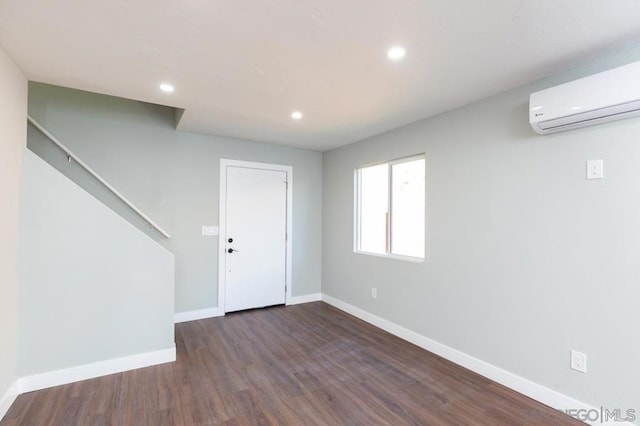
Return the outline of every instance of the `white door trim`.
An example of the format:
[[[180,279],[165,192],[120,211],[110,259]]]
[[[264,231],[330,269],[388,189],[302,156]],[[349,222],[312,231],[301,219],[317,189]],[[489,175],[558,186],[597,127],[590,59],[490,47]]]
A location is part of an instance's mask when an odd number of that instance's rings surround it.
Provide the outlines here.
[[[227,175],[226,171],[228,166],[242,167],[246,168],[267,170],[284,171],[287,175],[287,183],[286,228],[287,237],[286,242],[286,260],[285,279],[286,281],[285,304],[288,304],[292,298],[291,289],[292,291],[292,234],[293,170],[292,166],[227,159],[220,158],[219,214],[219,235],[218,258],[218,306],[219,314],[224,315],[225,311],[226,267],[225,247],[226,223],[226,211]]]

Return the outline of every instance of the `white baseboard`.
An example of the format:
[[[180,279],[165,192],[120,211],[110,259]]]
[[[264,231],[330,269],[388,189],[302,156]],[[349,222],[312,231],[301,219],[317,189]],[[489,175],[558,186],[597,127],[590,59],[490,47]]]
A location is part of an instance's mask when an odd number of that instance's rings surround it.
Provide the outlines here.
[[[217,307],[205,309],[175,313],[174,316],[174,323],[179,323],[216,317],[224,316],[224,312]],[[298,296],[293,296],[287,299],[286,305],[293,305],[312,302],[321,300],[321,293],[317,293],[313,294],[310,294]]]
[[[310,294],[298,296],[293,296],[288,299],[286,303],[286,305],[293,305],[313,302],[323,300],[321,299],[322,295],[321,293],[313,293],[315,294]]]
[[[18,380],[18,389],[20,393],[23,393],[103,376],[140,368],[171,362],[176,360],[176,350],[175,345],[172,348],[102,361],[94,363],[23,377]]]
[[[15,400],[20,394],[19,389],[19,384],[16,380],[12,385],[0,399],[0,421],[1,421]]]
[[[223,316],[224,312],[217,307],[205,309],[175,313],[174,316],[174,323],[179,323],[197,320],[215,317]]]
[[[591,410],[601,411],[589,405],[500,368],[431,339],[333,297],[322,293],[322,300],[335,307],[396,336],[477,373],[546,405],[559,410],[575,409],[584,412]],[[594,422],[587,421],[588,424],[600,425],[604,424],[599,419]],[[616,422],[615,425],[632,425],[628,422]]]

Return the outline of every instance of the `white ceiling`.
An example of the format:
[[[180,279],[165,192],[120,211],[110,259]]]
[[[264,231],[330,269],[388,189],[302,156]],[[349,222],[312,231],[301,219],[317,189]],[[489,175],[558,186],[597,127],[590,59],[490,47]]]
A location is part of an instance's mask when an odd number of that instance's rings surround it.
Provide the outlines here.
[[[31,80],[183,108],[185,112],[178,126],[180,130],[285,144],[322,151],[343,145],[532,81],[566,68],[573,62],[640,40],[640,0],[629,0],[241,0],[0,0],[0,42]],[[407,57],[396,64],[386,59],[386,50],[397,43],[407,47]],[[177,87],[173,95],[160,92],[157,86],[166,80]],[[297,123],[289,117],[296,108],[305,114]]]

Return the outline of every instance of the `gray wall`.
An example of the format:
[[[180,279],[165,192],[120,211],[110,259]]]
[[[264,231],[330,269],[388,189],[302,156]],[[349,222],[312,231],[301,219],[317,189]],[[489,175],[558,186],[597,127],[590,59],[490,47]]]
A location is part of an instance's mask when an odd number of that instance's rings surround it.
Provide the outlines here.
[[[201,225],[218,225],[219,159],[223,158],[293,165],[293,279],[292,292],[294,296],[320,292],[321,249],[322,153],[233,139],[180,132],[175,131],[175,111],[171,108],[41,84],[29,83],[29,113],[55,136],[173,236],[171,240],[165,240],[142,223],[73,164],[69,165],[63,155],[34,129],[29,130],[28,147],[78,182],[170,250],[176,257],[176,312],[217,307],[217,237],[201,237]]]
[[[523,377],[593,405],[640,410],[640,370],[634,367],[640,351],[640,320],[638,310],[640,299],[640,119],[632,119],[544,137],[535,135],[528,123],[528,96],[530,92],[640,57],[636,50],[624,57],[603,59],[534,85],[509,92],[324,154],[323,247],[322,292]],[[427,154],[426,262],[417,264],[353,253],[353,170],[358,166],[423,152]],[[571,348],[588,354],[588,375],[569,370],[569,355]],[[605,180],[585,180],[585,162],[590,159],[604,159]],[[379,289],[376,301],[369,296],[371,286]]]
[[[71,181],[29,150],[24,149],[23,156],[20,204],[19,251],[19,347],[18,368],[20,377],[127,356],[174,348],[174,256]]]
[[[17,346],[18,296],[17,261],[18,211],[19,199],[20,163],[21,150],[26,141],[25,117],[27,106],[27,81],[18,68],[0,46],[0,250],[0,419],[5,408],[3,398],[17,378]]]

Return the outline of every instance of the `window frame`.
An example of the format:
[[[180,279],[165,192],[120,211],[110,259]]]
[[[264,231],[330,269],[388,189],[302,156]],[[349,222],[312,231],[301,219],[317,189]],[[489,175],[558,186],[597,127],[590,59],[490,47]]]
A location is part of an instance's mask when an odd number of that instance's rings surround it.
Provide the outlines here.
[[[356,167],[354,171],[354,222],[353,249],[354,253],[418,263],[425,262],[427,252],[426,251],[426,157],[425,153],[420,153],[391,160],[372,163]],[[424,228],[425,235],[424,242],[424,257],[420,257],[397,254],[392,253],[392,222],[393,192],[393,178],[392,167],[395,165],[423,159],[425,170],[425,207]],[[361,170],[370,167],[381,165],[387,164],[388,174],[387,205],[386,232],[386,253],[378,253],[366,251],[360,249],[361,228],[361,213],[362,209],[361,202]]]

